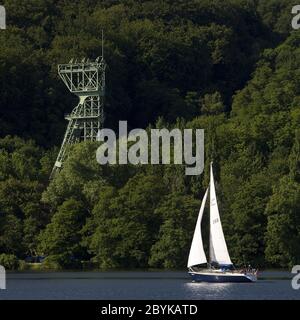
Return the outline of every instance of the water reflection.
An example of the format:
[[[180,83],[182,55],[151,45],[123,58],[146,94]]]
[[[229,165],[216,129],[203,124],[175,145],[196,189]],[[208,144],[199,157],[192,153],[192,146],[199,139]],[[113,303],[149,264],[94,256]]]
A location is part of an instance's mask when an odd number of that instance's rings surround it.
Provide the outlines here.
[[[195,282],[188,282],[184,284],[184,289],[187,293],[187,294],[192,296],[198,299],[208,299],[225,298],[230,295],[231,290],[232,291],[234,284],[232,283],[215,283]]]

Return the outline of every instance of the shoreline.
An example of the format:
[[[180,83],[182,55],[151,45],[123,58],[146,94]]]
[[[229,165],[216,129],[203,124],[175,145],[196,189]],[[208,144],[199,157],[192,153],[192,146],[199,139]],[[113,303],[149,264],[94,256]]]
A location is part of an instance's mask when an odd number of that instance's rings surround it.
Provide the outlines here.
[[[53,270],[33,270],[11,271],[7,271],[7,279],[28,279],[31,275],[34,281],[34,279],[67,279],[111,279],[148,279],[190,279],[190,278],[187,272],[183,270],[146,270],[137,269],[133,270],[61,270],[57,271]],[[259,272],[258,277],[259,280],[291,280],[294,276],[289,270],[278,270],[270,269]]]

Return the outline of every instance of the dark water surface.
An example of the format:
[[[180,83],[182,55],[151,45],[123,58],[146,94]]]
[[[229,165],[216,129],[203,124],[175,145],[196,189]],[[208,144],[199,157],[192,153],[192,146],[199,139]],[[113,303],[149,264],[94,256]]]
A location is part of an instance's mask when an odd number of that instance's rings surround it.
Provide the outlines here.
[[[37,299],[41,300],[48,299],[109,299],[113,300],[124,299],[145,299],[149,300],[154,299],[193,299],[200,300],[223,299],[257,299],[261,300],[280,299],[300,299],[300,290],[294,290],[291,285],[291,279],[292,275],[288,272],[261,272],[259,281],[255,283],[225,283],[221,284],[203,283],[192,283],[186,272],[66,272],[42,273],[38,272],[30,273],[7,273],[7,290],[0,290],[0,299]]]

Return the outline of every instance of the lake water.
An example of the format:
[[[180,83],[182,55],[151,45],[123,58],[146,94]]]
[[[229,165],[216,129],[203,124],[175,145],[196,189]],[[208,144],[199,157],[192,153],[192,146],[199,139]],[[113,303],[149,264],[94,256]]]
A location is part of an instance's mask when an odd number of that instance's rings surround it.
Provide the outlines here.
[[[262,300],[281,299],[300,299],[300,290],[293,290],[291,284],[291,279],[292,275],[288,272],[264,272],[260,274],[260,279],[255,283],[226,283],[222,284],[202,283],[192,283],[186,272],[70,272],[36,273],[7,273],[7,290],[0,290],[0,299],[28,299],[33,300],[37,299],[41,300],[46,299],[87,299],[100,300],[107,299],[112,300],[127,299],[158,300],[177,299],[200,300],[223,299],[257,299]]]

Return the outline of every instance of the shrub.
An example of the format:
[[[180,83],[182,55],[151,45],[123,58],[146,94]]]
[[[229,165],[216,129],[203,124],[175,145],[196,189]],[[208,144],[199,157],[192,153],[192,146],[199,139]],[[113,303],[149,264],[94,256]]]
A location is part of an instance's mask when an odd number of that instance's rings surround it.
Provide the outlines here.
[[[15,255],[11,254],[0,254],[0,265],[4,266],[6,269],[11,270],[17,270],[19,266],[19,261]]]
[[[42,268],[48,270],[61,270],[62,268],[61,264],[59,263],[61,262],[58,256],[56,255],[52,255],[47,257],[46,257],[44,261],[42,263]]]

